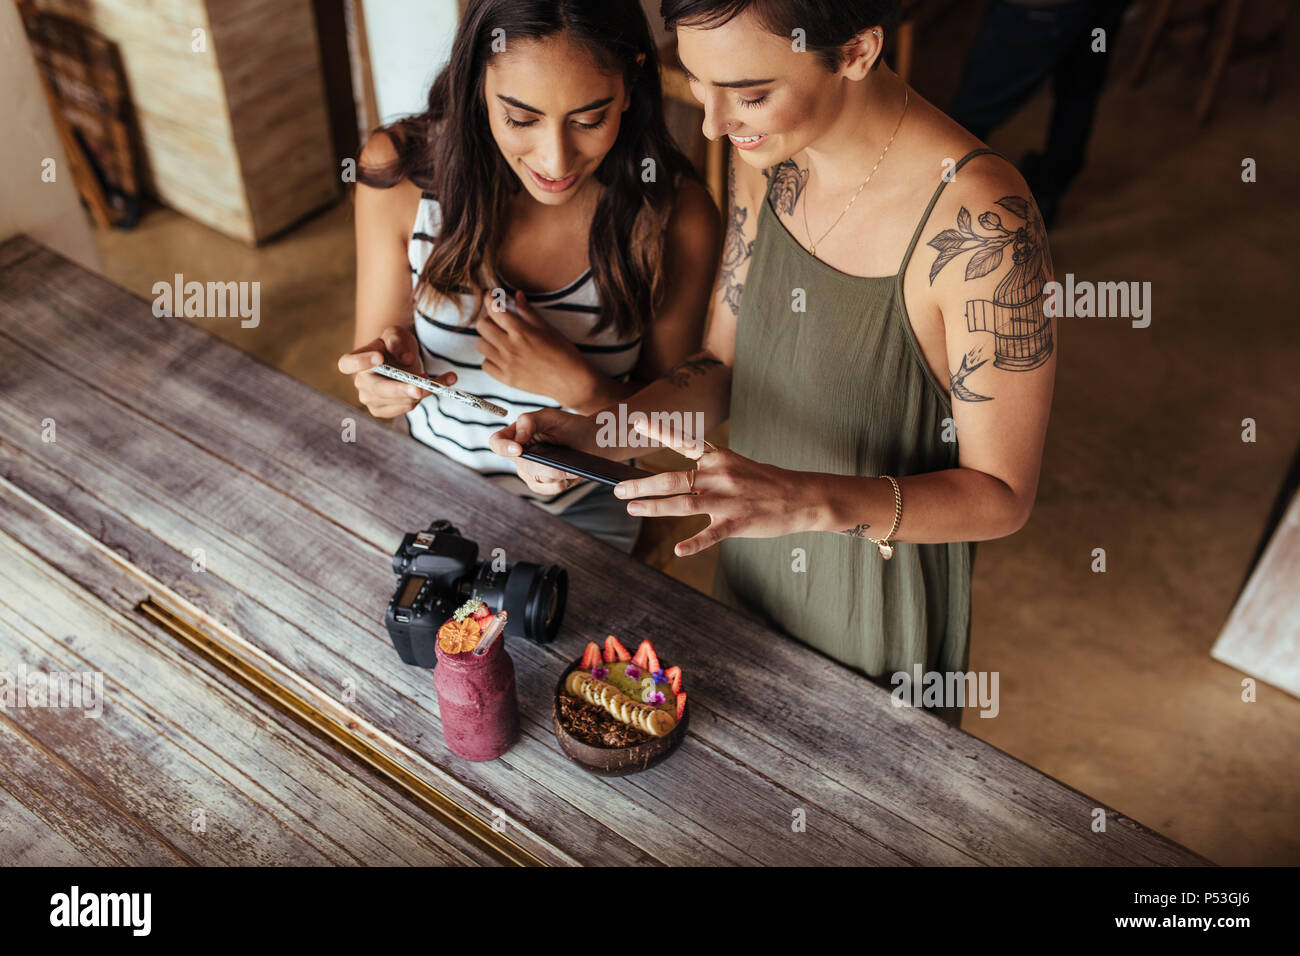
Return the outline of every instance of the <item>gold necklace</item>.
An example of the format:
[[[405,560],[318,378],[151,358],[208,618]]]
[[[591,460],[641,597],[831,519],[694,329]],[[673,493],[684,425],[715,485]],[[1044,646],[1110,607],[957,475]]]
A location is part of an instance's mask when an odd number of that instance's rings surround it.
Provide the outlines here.
[[[868,176],[862,183],[836,219],[821,237],[814,241],[808,223],[807,210],[809,203],[805,201],[804,210],[805,229],[810,243],[810,253],[815,257],[817,247],[840,222],[870,181],[879,167],[895,138],[907,111],[910,94],[909,90],[905,85],[905,96],[903,108],[894,131]]]

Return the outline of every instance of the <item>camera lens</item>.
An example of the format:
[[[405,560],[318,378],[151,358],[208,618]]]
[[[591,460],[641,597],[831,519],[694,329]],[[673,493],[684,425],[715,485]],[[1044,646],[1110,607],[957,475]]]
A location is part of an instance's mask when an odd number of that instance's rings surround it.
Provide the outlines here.
[[[508,610],[507,636],[521,636],[536,643],[547,643],[554,639],[562,621],[568,582],[566,570],[555,565],[544,566],[523,561],[511,564],[505,572],[493,572],[489,562],[481,562],[471,585],[472,590],[491,607]]]
[[[567,593],[567,571],[557,566],[551,565],[540,569],[534,591],[534,599],[530,601],[529,614],[526,624],[528,636],[539,643],[548,643],[556,637],[562,617]]]

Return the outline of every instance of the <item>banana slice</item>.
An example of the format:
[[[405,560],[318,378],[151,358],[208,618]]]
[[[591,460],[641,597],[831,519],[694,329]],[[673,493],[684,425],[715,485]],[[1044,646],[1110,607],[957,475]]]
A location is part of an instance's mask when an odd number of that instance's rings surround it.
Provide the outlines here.
[[[581,671],[573,671],[566,680],[565,688],[568,693],[601,707],[617,719],[654,736],[661,737],[671,732],[677,723],[673,715],[650,704],[634,700],[613,685],[596,679]],[[650,693],[654,690],[654,681],[648,677]],[[645,689],[645,680],[641,684]]]

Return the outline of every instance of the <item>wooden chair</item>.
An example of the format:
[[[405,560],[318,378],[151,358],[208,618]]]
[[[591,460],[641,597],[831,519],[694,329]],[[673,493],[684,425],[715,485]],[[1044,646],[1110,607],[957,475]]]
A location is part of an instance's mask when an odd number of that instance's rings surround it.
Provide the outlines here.
[[[1261,39],[1247,42],[1240,41],[1238,36],[1247,0],[1225,0],[1199,5],[1188,12],[1186,2],[1180,16],[1174,16],[1174,0],[1154,0],[1131,76],[1131,84],[1136,88],[1143,81],[1156,47],[1168,27],[1198,19],[1205,21],[1208,36],[1212,43],[1210,66],[1196,104],[1196,119],[1201,125],[1208,121],[1223,77],[1234,54],[1247,55],[1267,50],[1274,55],[1266,65],[1260,92],[1266,96],[1270,90],[1285,28],[1296,7],[1296,0],[1283,0],[1285,7],[1276,25]]]

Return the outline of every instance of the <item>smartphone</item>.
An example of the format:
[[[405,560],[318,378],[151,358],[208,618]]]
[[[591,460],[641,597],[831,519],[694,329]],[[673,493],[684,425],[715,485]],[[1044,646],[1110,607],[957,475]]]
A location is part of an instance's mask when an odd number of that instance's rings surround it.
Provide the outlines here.
[[[536,442],[524,447],[521,455],[524,459],[542,464],[611,486],[623,481],[651,477],[654,473],[620,462],[614,461],[557,444]]]

